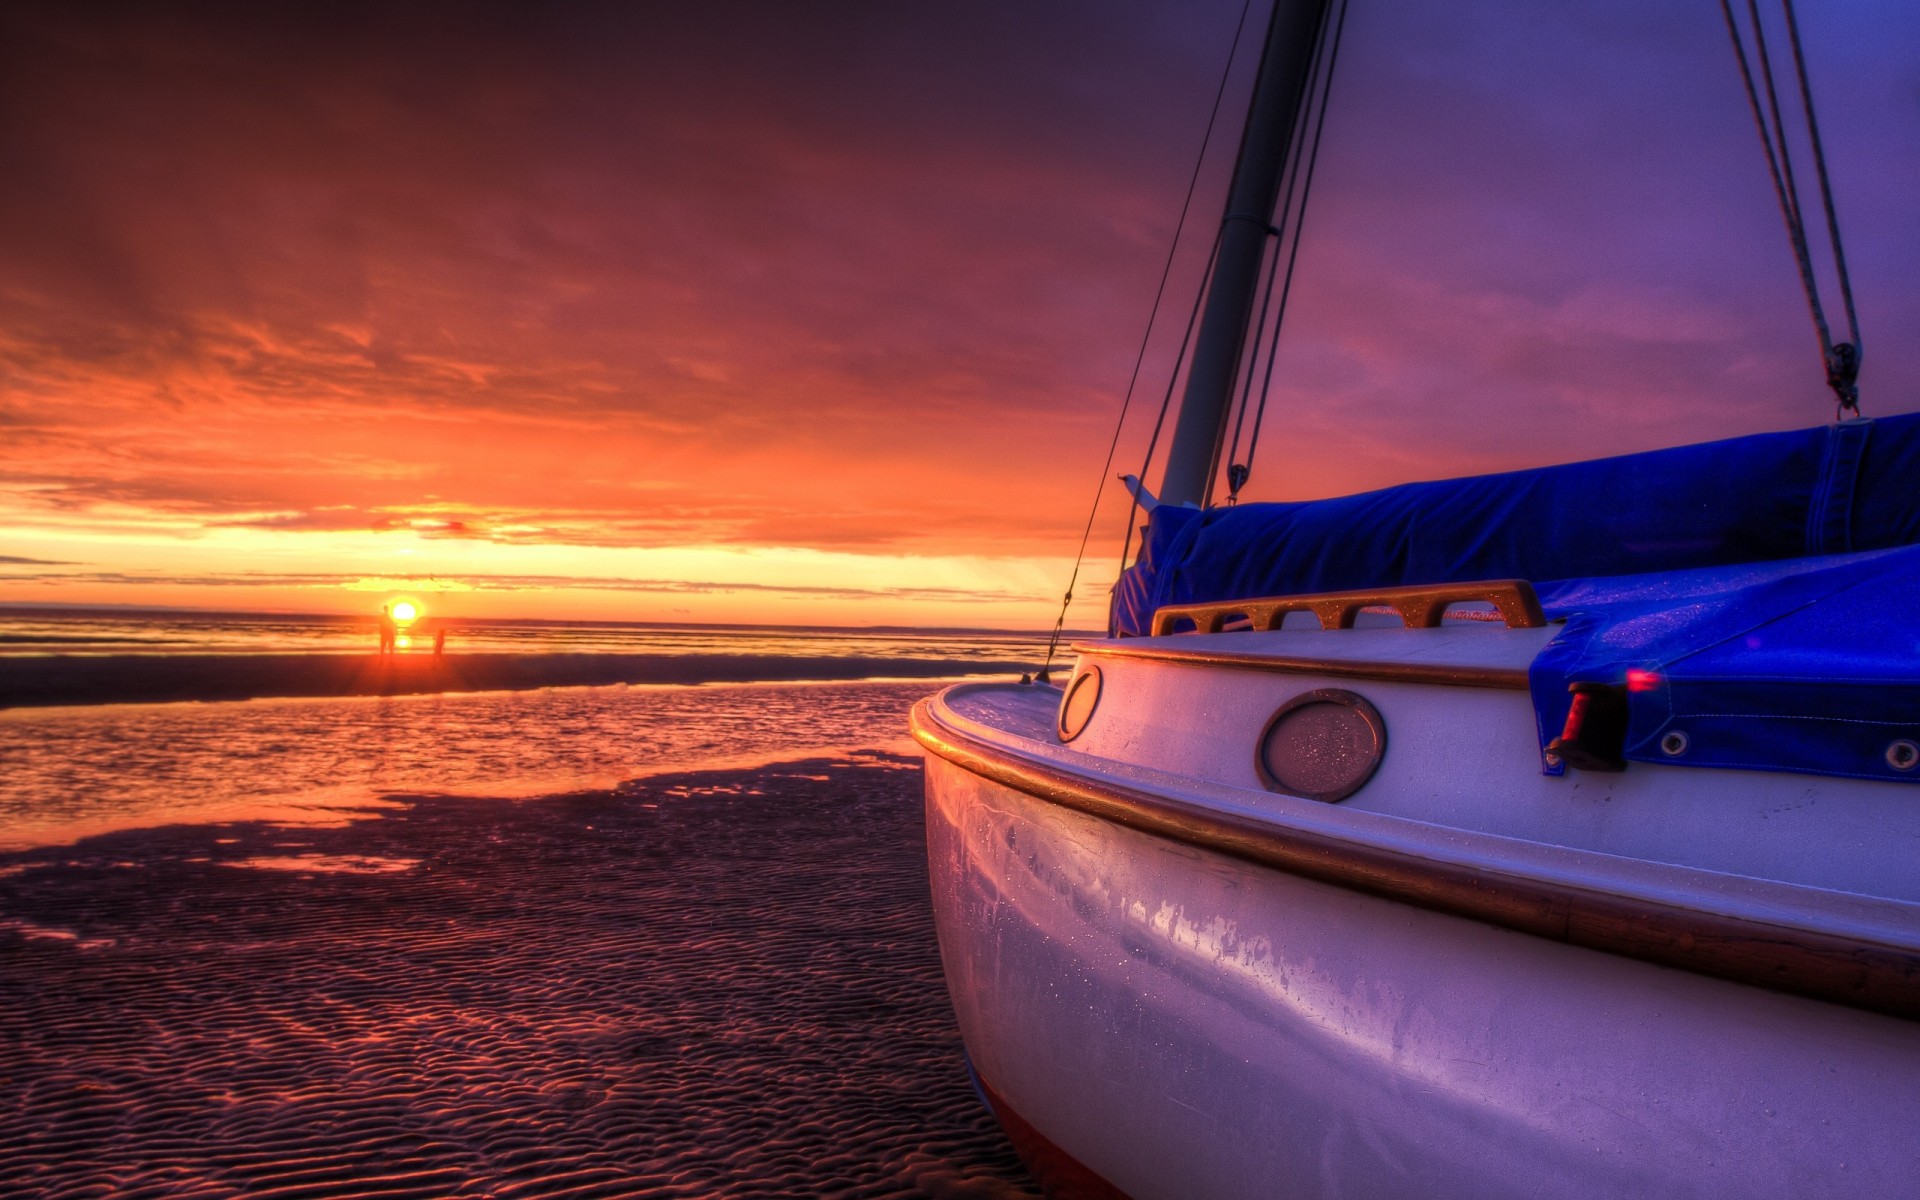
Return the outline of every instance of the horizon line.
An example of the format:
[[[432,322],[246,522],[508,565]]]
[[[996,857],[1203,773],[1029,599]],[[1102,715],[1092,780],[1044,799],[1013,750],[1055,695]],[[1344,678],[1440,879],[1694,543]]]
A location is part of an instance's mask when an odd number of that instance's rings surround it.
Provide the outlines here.
[[[796,624],[519,617],[428,617],[427,620],[467,626],[509,624],[559,626],[608,626],[663,629],[682,628],[770,631],[823,631],[880,633],[903,632],[964,634],[997,634],[1043,638],[1051,635],[1051,628],[970,626]],[[375,616],[305,610],[227,609],[182,605],[95,603],[58,604],[0,601],[0,616],[34,613],[57,615],[137,615],[293,619],[323,622],[375,622]],[[1062,629],[1062,636],[1105,636],[1105,631]]]

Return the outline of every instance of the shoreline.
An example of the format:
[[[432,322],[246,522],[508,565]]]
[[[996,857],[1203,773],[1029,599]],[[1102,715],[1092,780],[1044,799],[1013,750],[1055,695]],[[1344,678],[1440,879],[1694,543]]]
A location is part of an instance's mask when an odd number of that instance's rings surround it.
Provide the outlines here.
[[[615,685],[841,681],[883,677],[914,679],[1032,672],[1038,663],[1006,660],[708,654],[472,653],[437,656],[422,654],[235,654],[0,657],[0,709],[291,698],[409,695]]]

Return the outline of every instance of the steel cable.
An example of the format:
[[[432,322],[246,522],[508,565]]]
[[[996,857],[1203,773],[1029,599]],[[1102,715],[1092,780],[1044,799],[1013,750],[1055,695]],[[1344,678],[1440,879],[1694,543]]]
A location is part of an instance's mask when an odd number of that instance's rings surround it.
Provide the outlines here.
[[[1213,137],[1222,103],[1252,2],[1245,0],[1214,97],[1200,151],[1197,155],[1152,306],[1096,488],[1096,492],[1056,622],[1049,639],[1046,655],[1037,679],[1046,683],[1059,641],[1102,496],[1150,342],[1206,155]],[[1155,427],[1155,442],[1166,413],[1167,404],[1165,400]],[[1137,497],[1128,512],[1128,540],[1130,544],[1133,509],[1137,506]],[[1124,568],[1126,552],[1123,548],[1121,563]],[[1214,245],[1217,254],[1218,233]]]
[[[1757,0],[1747,0],[1755,53],[1751,61],[1731,0],[1720,0],[1751,109],[1763,143],[1769,171],[1793,249],[1819,343],[1828,385],[1835,393],[1840,413],[1859,411],[1857,380],[1862,354],[1862,344],[1843,246],[1792,0],[1781,1],[1829,237],[1831,252],[1848,322],[1848,342],[1834,342],[1820,296],[1779,97]],[[1757,60],[1766,102],[1764,106],[1753,73]]]
[[[1300,194],[1300,204],[1293,217],[1292,236],[1279,303],[1267,352],[1265,373],[1261,384],[1260,397],[1250,435],[1247,456],[1241,476],[1242,485],[1250,476],[1264,420],[1264,411],[1269,397],[1281,330],[1283,326],[1299,251],[1306,208],[1315,171],[1347,9],[1347,4],[1343,2],[1333,27],[1321,89],[1312,142]]]

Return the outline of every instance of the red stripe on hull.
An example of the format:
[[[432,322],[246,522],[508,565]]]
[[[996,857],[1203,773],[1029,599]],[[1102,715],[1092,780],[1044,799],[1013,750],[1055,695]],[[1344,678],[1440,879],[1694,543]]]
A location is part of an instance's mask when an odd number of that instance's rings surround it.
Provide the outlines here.
[[[1127,1195],[1049,1140],[1015,1111],[1000,1093],[980,1079],[980,1087],[990,1103],[993,1112],[1017,1152],[1051,1200],[1132,1200]]]

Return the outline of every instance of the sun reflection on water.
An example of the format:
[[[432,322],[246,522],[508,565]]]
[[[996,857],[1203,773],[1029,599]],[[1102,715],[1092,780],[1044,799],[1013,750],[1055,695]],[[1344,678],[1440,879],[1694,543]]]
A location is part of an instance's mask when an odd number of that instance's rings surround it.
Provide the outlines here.
[[[102,832],[182,822],[262,820],[293,824],[338,823],[394,802],[385,796],[430,793],[523,796],[614,786],[625,779],[683,770],[742,768],[863,748],[913,752],[904,721],[911,704],[941,684],[925,680],[899,683],[878,682],[577,688],[544,691],[0,711],[0,850],[60,844]]]

